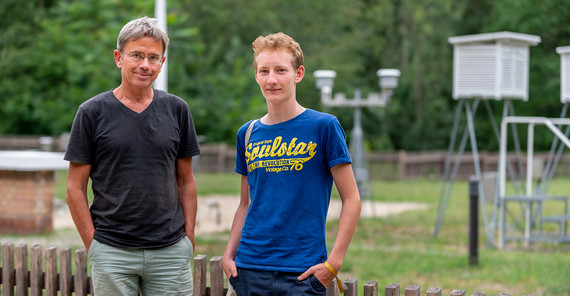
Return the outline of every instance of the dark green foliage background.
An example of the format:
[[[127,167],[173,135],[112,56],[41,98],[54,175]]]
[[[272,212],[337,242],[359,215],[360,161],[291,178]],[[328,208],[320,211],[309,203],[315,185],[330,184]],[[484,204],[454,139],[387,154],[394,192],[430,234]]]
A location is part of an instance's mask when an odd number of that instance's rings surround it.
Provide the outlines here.
[[[281,31],[291,35],[302,45],[305,55],[306,77],[298,87],[298,99],[304,106],[336,114],[349,134],[352,124],[352,109],[325,108],[321,105],[312,73],[319,68],[336,70],[335,92],[343,92],[352,97],[355,87],[361,88],[363,95],[379,91],[375,71],[380,68],[399,68],[403,74],[390,104],[384,109],[364,109],[363,120],[367,148],[371,150],[438,150],[447,149],[456,103],[451,97],[452,47],[446,40],[452,36],[500,31],[510,31],[538,35],[543,39],[539,45],[531,48],[529,102],[514,102],[516,115],[560,116],[560,56],[554,52],[556,47],[570,45],[570,7],[562,0],[541,1],[523,0],[460,0],[416,1],[381,0],[336,0],[322,1],[170,0],[168,4],[168,33],[171,39],[168,54],[169,91],[185,99],[191,107],[198,133],[208,141],[234,143],[236,130],[247,120],[264,115],[265,103],[253,77],[251,43],[258,35]],[[117,33],[126,22],[137,17],[154,14],[154,1],[118,0],[43,0],[35,1],[1,0],[0,8],[0,134],[29,134],[58,135],[69,130],[78,105],[95,94],[116,87],[120,82],[120,74],[113,61]],[[497,144],[484,108],[480,108],[477,119],[478,142],[480,150],[497,150]],[[548,149],[552,137],[539,133],[535,149]],[[502,103],[492,101],[495,117],[500,118]]]

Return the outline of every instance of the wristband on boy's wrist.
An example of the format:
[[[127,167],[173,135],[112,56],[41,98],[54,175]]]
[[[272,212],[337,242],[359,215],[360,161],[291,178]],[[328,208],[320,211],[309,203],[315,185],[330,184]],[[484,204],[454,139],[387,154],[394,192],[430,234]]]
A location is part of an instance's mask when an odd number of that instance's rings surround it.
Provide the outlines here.
[[[338,273],[327,260],[323,264],[331,273],[335,278],[339,289],[340,293],[344,293],[344,290],[342,282],[338,276]]]

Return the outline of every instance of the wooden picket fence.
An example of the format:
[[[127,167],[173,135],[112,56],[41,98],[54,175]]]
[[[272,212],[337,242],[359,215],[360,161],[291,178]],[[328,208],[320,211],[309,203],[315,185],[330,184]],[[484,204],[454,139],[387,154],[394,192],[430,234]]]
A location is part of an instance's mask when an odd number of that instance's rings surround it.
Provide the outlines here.
[[[88,275],[87,269],[88,263],[86,249],[75,250],[75,274],[72,270],[72,253],[70,248],[62,248],[59,253],[59,263],[57,250],[56,246],[49,246],[44,249],[41,245],[35,245],[31,247],[29,257],[27,244],[21,243],[16,246],[10,242],[2,244],[2,264],[0,268],[1,275],[0,279],[1,295],[7,296],[48,295],[76,296],[93,295],[91,279]],[[207,261],[207,255],[196,255],[194,259],[194,295],[199,296],[212,295],[225,296],[228,290],[224,286],[226,281],[221,262],[222,257],[216,256]],[[375,296],[379,295],[378,281],[369,281],[364,284],[363,289],[364,296]],[[343,295],[352,296],[358,296],[358,279],[349,279],[344,282],[347,288]],[[401,288],[399,283],[390,283],[384,287],[384,295],[389,296],[399,296]],[[421,296],[421,290],[420,285],[409,285],[404,290],[405,296]],[[430,296],[442,296],[442,288],[432,287],[426,290],[425,295]],[[337,285],[331,284],[327,290],[327,296],[339,296],[339,291]],[[465,290],[455,289],[449,294],[453,296],[465,296]],[[473,296],[484,296],[486,292],[478,291],[471,294]],[[499,293],[498,295],[505,296],[510,294]],[[206,279],[210,280],[209,287]]]
[[[397,180],[424,178],[439,178],[443,177],[447,155],[447,151],[405,151],[404,150],[387,152],[371,151],[367,153],[366,157],[369,167],[371,180],[380,179]],[[211,173],[234,172],[236,152],[234,146],[223,143],[207,143],[201,142],[200,146],[202,154],[194,159],[194,169],[199,173]],[[25,135],[0,135],[0,150],[35,150],[64,152],[70,135],[66,133],[56,137]],[[474,173],[474,160],[471,153],[464,153],[461,157],[453,154],[453,161],[459,161],[460,165],[457,172],[457,179],[466,180]],[[478,151],[481,172],[496,171],[499,158],[498,152]],[[563,153],[560,160],[554,176],[570,176],[570,157],[569,153]],[[538,161],[535,165],[535,169],[546,160],[549,155],[548,151],[535,151],[534,158]],[[526,161],[526,157],[522,157],[521,162],[523,166]],[[511,153],[511,157],[515,159],[515,154]]]

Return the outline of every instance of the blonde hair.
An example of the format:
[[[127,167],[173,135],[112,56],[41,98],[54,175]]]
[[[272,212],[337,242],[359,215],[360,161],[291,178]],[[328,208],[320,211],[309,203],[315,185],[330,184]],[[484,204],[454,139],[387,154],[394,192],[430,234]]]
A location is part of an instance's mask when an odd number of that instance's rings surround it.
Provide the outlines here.
[[[286,34],[280,32],[278,33],[271,34],[264,36],[258,36],[252,44],[252,46],[254,53],[254,68],[257,68],[256,57],[262,52],[266,50],[280,50],[282,49],[287,51],[293,56],[292,63],[294,68],[296,69],[303,65],[304,59],[303,52],[299,44],[291,37]]]

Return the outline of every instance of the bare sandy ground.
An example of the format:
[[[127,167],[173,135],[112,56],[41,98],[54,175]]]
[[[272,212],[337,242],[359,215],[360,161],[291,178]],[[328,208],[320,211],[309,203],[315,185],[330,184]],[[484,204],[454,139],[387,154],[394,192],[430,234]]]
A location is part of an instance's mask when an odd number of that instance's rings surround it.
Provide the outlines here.
[[[83,244],[76,230],[70,215],[66,204],[58,200],[54,206],[54,231],[52,233],[39,235],[0,235],[0,245],[11,241],[16,246],[21,243],[25,243],[30,247],[36,244],[47,246],[81,248]],[[225,235],[224,232],[229,231],[235,211],[240,199],[236,196],[211,195],[198,198],[198,210],[196,230],[196,236],[201,236],[216,235],[220,234]],[[428,208],[427,204],[403,202],[394,202],[390,203],[382,202],[373,202],[363,201],[361,218],[372,217],[386,217],[390,215],[395,215],[414,210],[424,210]],[[340,213],[340,201],[332,199],[330,204],[328,220],[337,219]]]
[[[239,197],[234,196],[214,195],[216,196],[198,197],[198,209],[196,231],[196,235],[222,232],[229,231],[235,211],[239,203]],[[364,201],[362,207],[361,218],[372,217],[384,217],[412,210],[424,210],[428,208],[426,204],[403,202],[376,202]],[[54,215],[54,229],[75,227],[66,206],[61,204],[56,207]],[[341,205],[340,200],[332,199],[330,205],[327,220],[338,219],[340,213]]]

